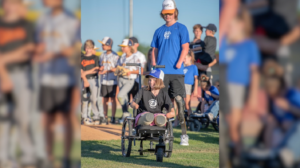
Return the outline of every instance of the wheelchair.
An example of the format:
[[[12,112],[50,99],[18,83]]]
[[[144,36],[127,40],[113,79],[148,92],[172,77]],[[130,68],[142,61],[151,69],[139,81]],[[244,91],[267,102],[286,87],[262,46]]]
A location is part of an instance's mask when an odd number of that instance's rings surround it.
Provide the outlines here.
[[[201,103],[199,103],[196,109],[196,110],[193,114],[192,113],[188,119],[188,112],[187,110],[183,111],[185,112],[184,114],[187,126],[192,131],[200,131],[202,127],[203,128],[205,129],[206,128],[211,124],[216,131],[219,132],[219,113],[211,122],[209,119],[207,115],[208,114],[202,113],[200,111]]]
[[[173,144],[174,139],[173,132],[172,121],[174,121],[174,118],[168,119],[165,127],[151,126],[143,126],[139,125],[135,128],[135,119],[137,115],[137,111],[135,108],[133,111],[133,117],[127,117],[124,119],[122,127],[121,144],[122,155],[129,158],[132,150],[132,143],[136,146],[136,141],[140,141],[140,148],[138,151],[141,156],[145,152],[155,152],[157,162],[162,162],[164,157],[168,158],[172,156]],[[126,66],[139,66],[139,89],[141,89],[141,63],[127,63]],[[150,149],[143,150],[143,145],[144,141],[150,141]],[[166,66],[158,65],[154,68],[163,68]],[[154,146],[153,142],[159,142]]]

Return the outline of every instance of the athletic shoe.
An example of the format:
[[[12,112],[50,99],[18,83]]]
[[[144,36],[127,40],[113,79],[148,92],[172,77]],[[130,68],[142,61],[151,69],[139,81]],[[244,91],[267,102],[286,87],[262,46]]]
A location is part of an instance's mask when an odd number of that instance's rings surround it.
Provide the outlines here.
[[[213,114],[212,113],[208,113],[207,116],[210,121],[213,121]]]
[[[94,125],[94,123],[91,118],[87,118],[84,120],[84,124],[87,125]]]
[[[109,125],[109,123],[107,118],[105,118],[106,122],[106,125]]]
[[[188,141],[189,139],[188,135],[181,135],[181,140],[180,145],[185,146],[189,146],[189,145]]]
[[[106,125],[107,121],[107,118],[103,117],[102,119],[101,117],[101,125]]]
[[[96,119],[98,120],[94,120],[94,125],[100,125],[101,122],[100,119]]]
[[[111,119],[110,123],[115,124],[115,117],[111,117]]]

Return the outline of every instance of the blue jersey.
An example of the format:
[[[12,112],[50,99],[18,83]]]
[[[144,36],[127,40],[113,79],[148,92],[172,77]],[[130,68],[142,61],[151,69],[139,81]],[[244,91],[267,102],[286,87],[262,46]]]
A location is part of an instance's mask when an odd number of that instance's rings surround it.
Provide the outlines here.
[[[158,49],[158,54],[156,64],[159,65],[165,65],[165,68],[160,70],[163,70],[165,74],[184,74],[183,70],[184,68],[182,63],[182,65],[180,69],[176,69],[176,65],[180,57],[180,56],[182,49],[182,45],[190,42],[189,39],[189,35],[186,26],[180,23],[176,22],[176,23],[169,27],[165,25],[162,26],[155,31],[151,45],[151,47],[154,47]]]
[[[211,96],[209,96],[209,95],[204,92],[206,91],[203,91],[203,96],[202,94],[203,97],[207,102],[217,100]],[[220,96],[219,95],[219,91],[215,86],[211,86],[209,90],[211,93],[212,94]]]
[[[197,78],[198,74],[198,70],[196,65],[192,65],[184,67],[185,80],[184,78],[185,85],[186,84],[193,85],[194,83],[195,75]]]
[[[260,54],[258,48],[256,44],[253,40],[249,39],[243,41],[239,43],[231,44],[226,43],[226,39],[225,37],[223,42],[222,40],[222,45],[220,49],[220,53],[219,60],[220,64],[227,64],[227,80],[229,83],[233,83],[240,84],[246,86],[248,86],[250,81],[251,73],[251,68],[250,70],[251,65],[255,65],[259,66],[261,61]]]

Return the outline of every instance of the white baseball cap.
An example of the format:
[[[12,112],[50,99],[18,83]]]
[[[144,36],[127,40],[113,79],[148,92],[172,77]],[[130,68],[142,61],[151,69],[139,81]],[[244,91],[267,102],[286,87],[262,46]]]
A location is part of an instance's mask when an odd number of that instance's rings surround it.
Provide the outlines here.
[[[162,14],[170,13],[174,13],[176,8],[176,4],[174,0],[164,0],[163,4],[162,5]]]
[[[124,47],[129,46],[133,46],[134,44],[132,40],[130,39],[124,39],[121,45],[118,46]]]
[[[113,42],[113,40],[109,37],[104,37],[102,41],[98,40],[99,43],[104,44],[102,45],[112,46]]]

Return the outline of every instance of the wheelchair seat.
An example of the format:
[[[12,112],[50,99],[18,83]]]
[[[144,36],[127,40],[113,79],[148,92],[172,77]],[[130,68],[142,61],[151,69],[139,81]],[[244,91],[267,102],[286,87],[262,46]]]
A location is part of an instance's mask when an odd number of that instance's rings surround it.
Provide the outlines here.
[[[138,125],[136,128],[136,129],[138,133],[143,133],[141,134],[145,133],[149,133],[160,134],[164,134],[167,129],[166,128],[166,127],[150,126],[146,126]]]

